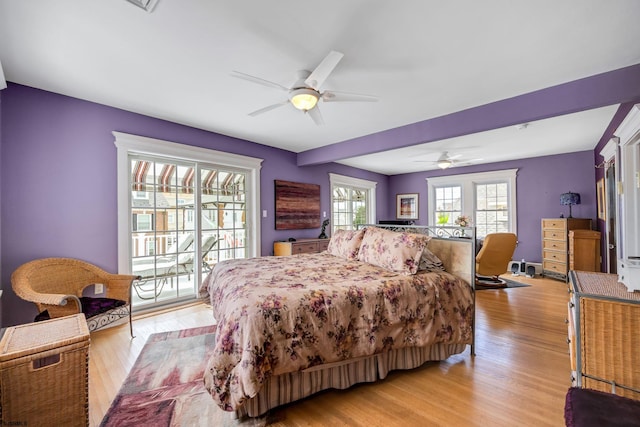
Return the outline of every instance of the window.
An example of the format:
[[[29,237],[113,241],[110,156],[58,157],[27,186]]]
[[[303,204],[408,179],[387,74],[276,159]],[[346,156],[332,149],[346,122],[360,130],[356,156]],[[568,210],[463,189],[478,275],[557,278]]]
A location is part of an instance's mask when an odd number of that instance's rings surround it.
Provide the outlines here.
[[[476,225],[478,234],[484,236],[490,233],[505,232],[509,232],[509,224],[508,183],[504,182],[498,182],[487,184],[475,184],[476,198],[476,208],[474,225]]]
[[[331,217],[332,231],[339,229],[351,230],[356,228],[358,224],[375,223],[376,214],[375,211],[375,194],[376,182],[334,174],[329,174],[331,187]]]
[[[226,259],[256,256],[260,248],[259,211],[259,169],[262,160],[168,142],[114,132],[118,154],[118,209],[119,271],[139,275],[143,278],[134,285],[133,307],[165,304],[169,302],[195,298],[202,279],[215,263]]]
[[[517,169],[509,170],[431,178],[427,178],[428,184],[429,225],[436,224],[454,226],[456,218],[461,215],[467,215],[473,219],[473,224],[476,228],[477,237],[481,238],[490,233],[501,232],[512,232],[517,234],[516,195],[516,179]]]
[[[151,231],[153,228],[153,214],[137,213],[133,213],[133,231]]]
[[[435,200],[436,206],[435,223],[439,225],[448,226],[454,225],[454,222],[457,217],[461,215],[461,210],[462,196],[461,194],[462,186],[449,186],[435,187]]]

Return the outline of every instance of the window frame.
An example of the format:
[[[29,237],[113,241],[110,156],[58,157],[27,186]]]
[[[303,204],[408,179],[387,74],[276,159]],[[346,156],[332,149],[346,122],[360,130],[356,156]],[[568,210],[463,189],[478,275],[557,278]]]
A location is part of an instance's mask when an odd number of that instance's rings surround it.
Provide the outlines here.
[[[467,215],[475,220],[476,206],[476,184],[488,184],[506,182],[508,186],[508,197],[509,231],[517,235],[517,190],[516,185],[518,168],[495,171],[463,174],[426,178],[428,190],[428,212],[427,225],[438,225],[433,223],[435,216],[435,188],[447,186],[462,186],[462,191],[461,210],[463,215]]]
[[[373,224],[376,222],[376,192],[377,182],[333,173],[329,173],[330,189],[330,202],[331,206],[330,213],[330,218],[332,219],[331,228],[332,234],[335,229],[333,224],[334,212],[334,205],[333,194],[334,186],[341,186],[355,188],[366,191],[368,204],[367,209],[366,223]]]
[[[261,246],[260,213],[260,172],[263,159],[230,153],[152,138],[113,131],[117,150],[117,201],[118,223],[118,270],[122,273],[130,273],[131,245],[130,233],[132,217],[129,213],[131,208],[130,204],[129,159],[129,154],[166,157],[172,160],[205,163],[218,166],[236,169],[246,174],[247,179],[245,185],[247,217],[246,221],[247,257],[259,256]],[[200,195],[197,191],[195,203],[200,204]]]

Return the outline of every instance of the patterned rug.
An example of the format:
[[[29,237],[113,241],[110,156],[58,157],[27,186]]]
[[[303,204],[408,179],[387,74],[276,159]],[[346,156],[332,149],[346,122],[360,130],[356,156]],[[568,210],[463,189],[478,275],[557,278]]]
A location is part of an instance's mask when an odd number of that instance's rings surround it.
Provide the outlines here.
[[[149,338],[102,421],[101,426],[155,426],[219,426],[223,427],[240,426],[264,426],[269,423],[266,417],[241,421],[219,408],[204,388],[202,379],[207,357],[215,342],[215,326],[197,328],[153,334]]]

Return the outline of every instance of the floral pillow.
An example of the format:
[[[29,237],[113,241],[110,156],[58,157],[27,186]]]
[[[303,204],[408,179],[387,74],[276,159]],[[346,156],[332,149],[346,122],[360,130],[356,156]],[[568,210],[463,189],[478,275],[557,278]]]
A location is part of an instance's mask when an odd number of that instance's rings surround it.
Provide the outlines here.
[[[332,255],[348,259],[356,259],[359,251],[365,230],[343,230],[339,229],[334,232],[328,245],[327,250]]]
[[[418,270],[423,271],[435,272],[440,271],[445,271],[445,268],[441,260],[427,248],[425,247],[423,251],[421,256],[419,265]]]
[[[429,236],[417,234],[400,232],[396,232],[375,227],[368,227],[365,231],[358,255],[358,260],[406,275],[411,275],[417,272],[421,256],[430,238]]]

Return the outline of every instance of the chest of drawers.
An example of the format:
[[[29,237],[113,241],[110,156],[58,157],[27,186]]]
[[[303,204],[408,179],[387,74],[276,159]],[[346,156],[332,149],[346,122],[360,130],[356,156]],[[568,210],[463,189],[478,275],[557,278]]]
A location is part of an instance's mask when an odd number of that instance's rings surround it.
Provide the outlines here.
[[[292,242],[287,241],[283,242],[274,242],[274,256],[286,256],[307,253],[318,253],[327,249],[329,243],[329,239],[299,239]]]
[[[565,281],[567,280],[569,268],[569,246],[568,235],[569,231],[579,229],[585,229],[589,230],[591,227],[591,219],[571,218],[553,218],[549,219],[542,219],[542,247],[543,275]]]

